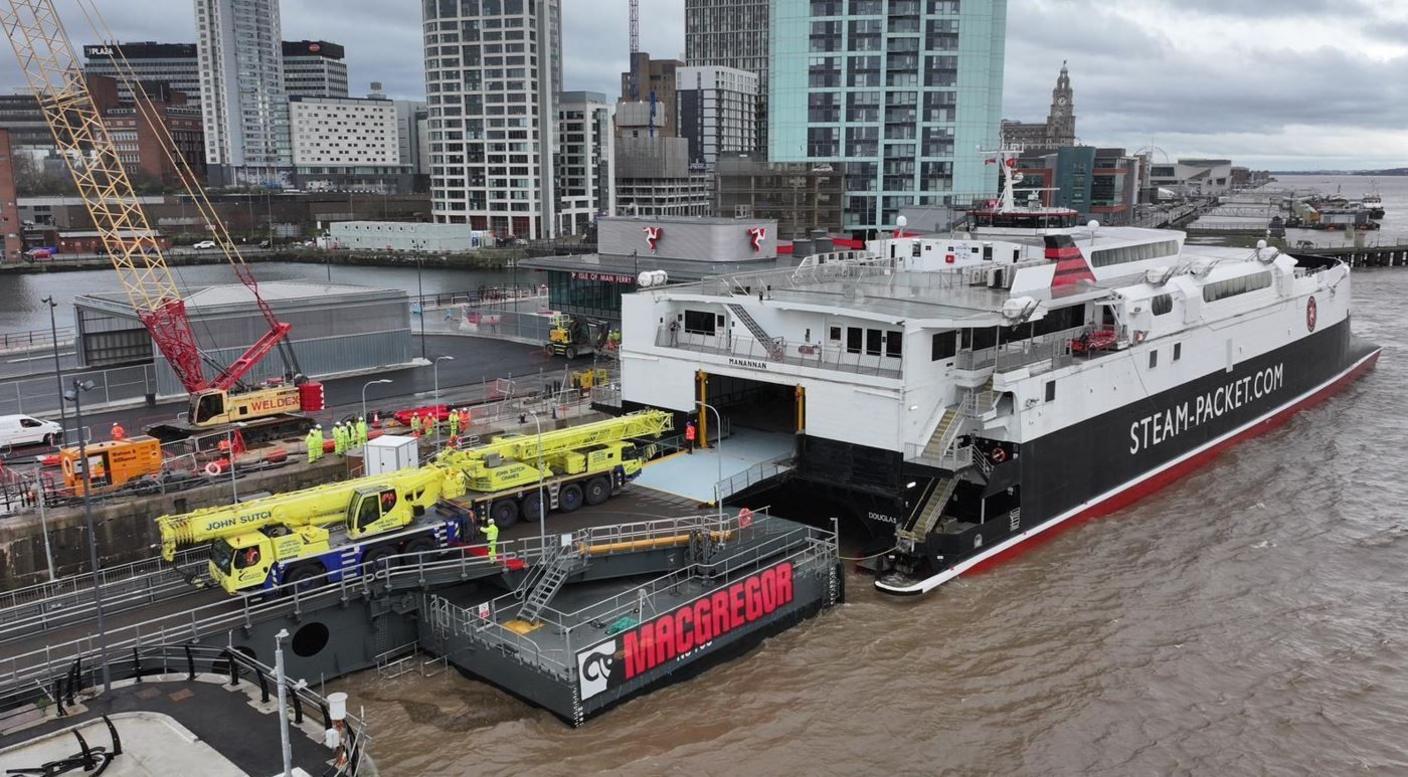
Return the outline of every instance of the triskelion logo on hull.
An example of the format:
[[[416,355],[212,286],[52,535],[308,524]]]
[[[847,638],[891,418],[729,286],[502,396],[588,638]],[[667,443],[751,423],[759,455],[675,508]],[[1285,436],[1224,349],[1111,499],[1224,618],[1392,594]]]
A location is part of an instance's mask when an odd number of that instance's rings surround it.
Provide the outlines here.
[[[614,667],[617,643],[613,638],[577,654],[580,697],[584,701],[606,690]]]

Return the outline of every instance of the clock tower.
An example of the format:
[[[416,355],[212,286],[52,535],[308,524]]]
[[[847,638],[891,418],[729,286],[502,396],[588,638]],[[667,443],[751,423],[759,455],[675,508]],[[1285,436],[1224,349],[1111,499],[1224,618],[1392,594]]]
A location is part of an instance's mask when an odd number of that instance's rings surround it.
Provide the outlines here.
[[[1076,138],[1073,94],[1066,62],[1063,61],[1057,84],[1053,92],[1051,107],[1047,122],[1048,144],[1052,147],[1073,146]]]

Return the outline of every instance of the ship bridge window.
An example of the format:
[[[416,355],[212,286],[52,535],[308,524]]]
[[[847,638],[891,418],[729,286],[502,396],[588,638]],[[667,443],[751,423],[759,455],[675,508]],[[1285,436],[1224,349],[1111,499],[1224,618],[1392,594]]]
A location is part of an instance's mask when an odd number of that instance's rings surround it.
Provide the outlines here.
[[[686,310],[684,314],[684,328],[687,333],[708,335],[712,336],[716,333],[715,318],[713,312]]]
[[[949,359],[955,357],[957,352],[957,332],[953,331],[935,333],[932,337],[931,350],[931,361],[937,361]]]
[[[1170,256],[1178,255],[1178,243],[1175,239],[1153,243],[1144,243],[1133,245],[1095,250],[1090,255],[1091,264],[1097,268]]]
[[[1152,312],[1156,315],[1165,315],[1172,312],[1173,306],[1172,296],[1168,294],[1155,295],[1151,300],[1151,306]]]
[[[1205,284],[1202,291],[1204,300],[1209,303],[1235,296],[1270,287],[1272,282],[1271,272],[1260,272],[1252,274]]]

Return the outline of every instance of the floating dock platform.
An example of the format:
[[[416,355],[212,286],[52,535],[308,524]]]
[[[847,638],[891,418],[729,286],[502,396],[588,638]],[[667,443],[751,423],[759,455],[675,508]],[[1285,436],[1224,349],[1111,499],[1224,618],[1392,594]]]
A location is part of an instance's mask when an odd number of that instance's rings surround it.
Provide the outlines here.
[[[514,591],[483,601],[463,601],[448,594],[425,593],[420,646],[465,673],[548,710],[574,726],[630,698],[689,677],[843,601],[844,581],[835,532],[746,512],[741,516],[693,518],[665,531],[657,524],[615,527],[589,537],[567,534],[545,552],[543,562],[525,568]],[[631,576],[630,565],[645,562],[658,572]],[[661,553],[667,556],[673,571],[658,575]]]

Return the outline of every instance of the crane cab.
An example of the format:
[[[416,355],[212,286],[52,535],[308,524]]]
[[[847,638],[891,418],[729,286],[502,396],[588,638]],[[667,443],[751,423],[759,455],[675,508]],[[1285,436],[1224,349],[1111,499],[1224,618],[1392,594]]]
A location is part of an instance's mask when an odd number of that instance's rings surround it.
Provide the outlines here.
[[[404,498],[394,486],[373,486],[356,489],[349,505],[346,522],[348,536],[355,539],[365,536],[395,531],[411,523],[419,512],[410,498]]]
[[[209,571],[212,577],[226,592],[232,594],[267,587],[271,569],[278,564],[325,552],[329,549],[330,536],[327,530],[316,526],[304,526],[291,530],[283,526],[270,526],[262,529],[213,541],[210,546]]]

